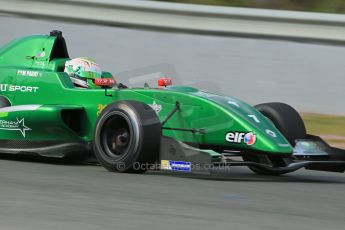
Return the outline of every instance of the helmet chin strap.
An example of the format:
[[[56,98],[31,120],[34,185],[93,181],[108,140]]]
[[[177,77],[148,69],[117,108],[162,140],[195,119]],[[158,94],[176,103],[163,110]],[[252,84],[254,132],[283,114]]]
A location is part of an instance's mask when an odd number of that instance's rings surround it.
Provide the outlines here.
[[[88,83],[85,81],[84,80],[73,77],[70,77],[70,78],[74,85],[79,86],[77,87],[88,88]]]

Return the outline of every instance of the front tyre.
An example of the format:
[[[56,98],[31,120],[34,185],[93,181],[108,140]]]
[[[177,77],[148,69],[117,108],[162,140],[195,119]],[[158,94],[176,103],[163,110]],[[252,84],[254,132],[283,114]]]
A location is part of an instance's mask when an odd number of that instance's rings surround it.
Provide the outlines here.
[[[255,108],[271,121],[275,126],[284,136],[289,142],[293,147],[295,144],[295,139],[302,139],[306,137],[306,129],[303,121],[301,117],[297,111],[292,107],[284,103],[275,102],[273,103],[265,103],[256,105]]]
[[[276,102],[274,103],[265,103],[256,105],[255,108],[274,124],[275,127],[279,130],[292,146],[294,146],[297,139],[302,139],[306,137],[306,129],[303,121],[301,117],[297,111],[292,107],[288,105],[283,103]],[[268,164],[272,167],[284,167],[288,161],[288,159],[285,159],[279,156],[245,156],[242,158],[246,161],[251,161],[259,163]],[[281,170],[283,171],[270,171],[253,166],[249,166],[249,169],[256,173],[262,175],[279,175],[287,173],[292,171]]]
[[[160,121],[155,112],[151,107],[143,103],[135,101],[119,101],[108,105],[101,113],[97,121],[94,133],[94,152],[100,164],[110,171],[123,172],[142,172],[147,169],[147,165],[155,162],[158,158],[159,151],[160,147],[161,129]]]

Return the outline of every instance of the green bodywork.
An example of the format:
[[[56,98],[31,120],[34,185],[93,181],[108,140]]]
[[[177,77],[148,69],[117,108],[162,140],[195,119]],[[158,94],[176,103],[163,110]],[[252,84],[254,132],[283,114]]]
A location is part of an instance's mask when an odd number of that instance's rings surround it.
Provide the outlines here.
[[[75,88],[67,74],[63,72],[65,63],[68,59],[60,49],[65,48],[57,36],[36,35],[27,37],[11,42],[0,50],[0,95],[8,99],[12,106],[0,108],[0,140],[48,141],[71,142],[89,142],[93,140],[93,134],[98,115],[108,104],[121,100],[136,100],[150,105],[156,109],[157,114],[162,122],[175,109],[176,102],[180,102],[180,109],[165,123],[163,127],[202,130],[205,132],[196,132],[162,129],[162,134],[183,142],[197,144],[206,148],[219,147],[225,150],[237,149],[287,155],[292,154],[292,147],[279,131],[259,112],[254,108],[246,103],[228,96],[222,96],[201,91],[193,88],[180,86],[172,86],[161,89],[157,88],[134,88],[120,89],[116,87],[107,90],[108,97],[103,89],[83,89]],[[246,133],[251,132],[256,135],[256,142],[252,145],[248,145],[243,141],[236,143],[226,141],[226,136],[228,132]],[[104,72],[103,77],[111,77],[111,74]]]

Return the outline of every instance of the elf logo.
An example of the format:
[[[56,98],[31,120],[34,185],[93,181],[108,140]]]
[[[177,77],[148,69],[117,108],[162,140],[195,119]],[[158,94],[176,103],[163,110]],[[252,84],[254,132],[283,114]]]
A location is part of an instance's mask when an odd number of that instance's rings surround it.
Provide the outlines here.
[[[256,140],[256,135],[252,132],[245,133],[243,132],[228,132],[225,137],[225,139],[227,142],[234,143],[241,143],[243,142],[247,144],[247,145],[251,145],[255,144]]]

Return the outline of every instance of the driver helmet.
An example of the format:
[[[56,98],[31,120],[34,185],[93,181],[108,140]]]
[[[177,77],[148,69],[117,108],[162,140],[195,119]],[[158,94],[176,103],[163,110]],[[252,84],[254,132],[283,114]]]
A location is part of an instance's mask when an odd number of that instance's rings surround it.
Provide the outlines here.
[[[73,83],[76,87],[85,88],[100,88],[94,84],[94,80],[98,78],[101,78],[102,74],[101,68],[99,66],[93,59],[85,57],[81,57],[79,58],[75,58],[68,61],[66,61],[65,66],[64,72],[66,72],[69,76]]]

